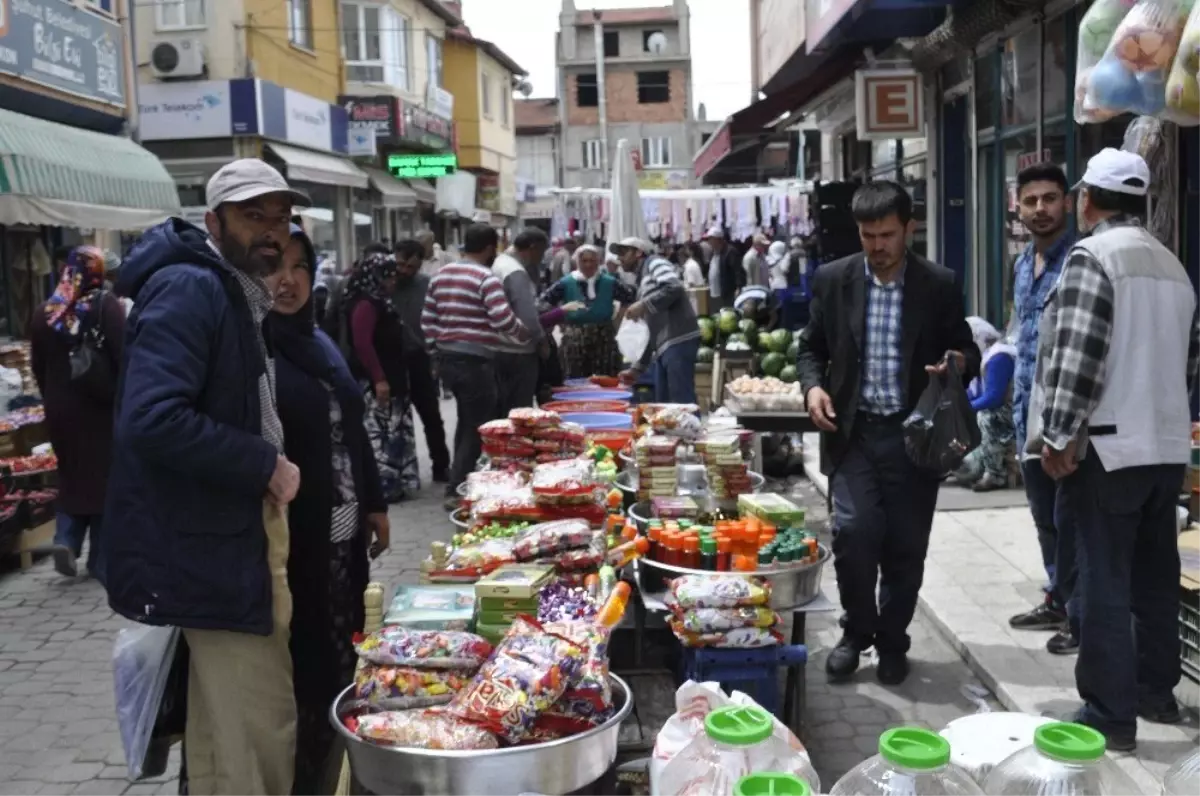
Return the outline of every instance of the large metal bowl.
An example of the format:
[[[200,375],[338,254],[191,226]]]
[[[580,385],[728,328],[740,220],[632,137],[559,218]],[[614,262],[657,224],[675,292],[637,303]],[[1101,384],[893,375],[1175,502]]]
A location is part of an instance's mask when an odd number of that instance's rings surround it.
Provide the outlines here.
[[[678,464],[677,469],[680,487],[690,494],[703,494],[707,487],[707,481],[703,467],[698,465]],[[628,509],[636,501],[638,474],[635,470],[627,470],[617,474],[614,484],[622,493],[624,502],[624,508]],[[750,470],[748,474],[751,485],[752,492],[757,493],[761,492],[765,485],[765,477],[760,473]]]
[[[657,583],[686,575],[713,576],[717,574],[733,574],[757,577],[768,581],[771,586],[770,608],[784,612],[807,604],[819,597],[822,571],[831,556],[830,550],[824,544],[818,544],[819,555],[816,562],[806,564],[763,568],[755,571],[723,573],[674,566],[646,558],[634,559],[634,574],[640,590],[643,590],[643,576],[648,576],[644,585],[652,592],[658,591]]]
[[[610,673],[614,704],[618,706],[615,715],[602,725],[584,733],[550,742],[483,751],[444,751],[382,746],[363,741],[345,727],[341,715],[353,707],[352,686],[341,693],[330,708],[330,721],[346,745],[352,773],[361,784],[375,794],[462,796],[488,794],[494,796],[517,796],[523,792],[557,796],[579,790],[600,779],[615,762],[620,726],[633,708],[632,692],[622,679]]]

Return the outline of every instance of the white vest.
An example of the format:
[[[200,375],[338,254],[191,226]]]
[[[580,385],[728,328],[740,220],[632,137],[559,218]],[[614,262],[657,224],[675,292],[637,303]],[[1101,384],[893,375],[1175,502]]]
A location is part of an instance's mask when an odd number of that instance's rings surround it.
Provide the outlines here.
[[[1106,470],[1161,464],[1182,464],[1188,462],[1190,447],[1190,412],[1187,376],[1188,349],[1197,301],[1195,290],[1178,258],[1140,225],[1115,226],[1075,244],[1091,253],[1101,265],[1112,284],[1114,296],[1112,332],[1106,359],[1100,401],[1087,421],[1088,436]]]

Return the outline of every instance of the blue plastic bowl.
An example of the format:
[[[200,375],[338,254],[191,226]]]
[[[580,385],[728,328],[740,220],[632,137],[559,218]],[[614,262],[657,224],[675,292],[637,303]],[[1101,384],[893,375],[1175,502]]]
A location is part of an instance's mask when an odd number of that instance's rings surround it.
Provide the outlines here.
[[[577,378],[573,379],[569,379],[564,382],[563,386],[570,387],[590,387],[594,386],[590,378]]]
[[[580,425],[587,430],[605,430],[628,429],[633,427],[633,418],[624,413],[606,412],[598,412],[594,413],[566,413],[561,415],[563,421]]]
[[[552,393],[554,400],[618,400],[629,401],[633,394],[627,390],[572,390],[570,391]]]

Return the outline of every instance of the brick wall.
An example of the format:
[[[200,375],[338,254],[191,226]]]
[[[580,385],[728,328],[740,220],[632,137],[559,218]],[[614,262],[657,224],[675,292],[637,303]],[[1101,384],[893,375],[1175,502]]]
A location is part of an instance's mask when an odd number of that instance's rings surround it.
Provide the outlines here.
[[[687,88],[686,71],[672,68],[669,72],[670,99],[667,103],[638,104],[637,73],[631,70],[609,70],[606,74],[606,89],[608,123],[646,122],[666,122],[685,121],[687,117]],[[577,75],[568,75],[568,100],[567,117],[569,125],[595,125],[599,123],[598,107],[578,107],[577,102]]]

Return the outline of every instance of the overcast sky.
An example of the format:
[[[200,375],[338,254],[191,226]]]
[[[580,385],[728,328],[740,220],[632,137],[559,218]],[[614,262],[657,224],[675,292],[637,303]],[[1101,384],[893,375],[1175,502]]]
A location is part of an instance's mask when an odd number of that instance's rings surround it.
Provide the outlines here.
[[[750,87],[748,3],[744,0],[690,0],[693,83],[697,101],[705,103],[708,120],[720,120],[748,104]],[[473,33],[496,44],[528,71],[535,98],[556,95],[554,39],[562,0],[463,0],[463,15]],[[666,0],[576,0],[577,9],[642,7],[670,5]]]

